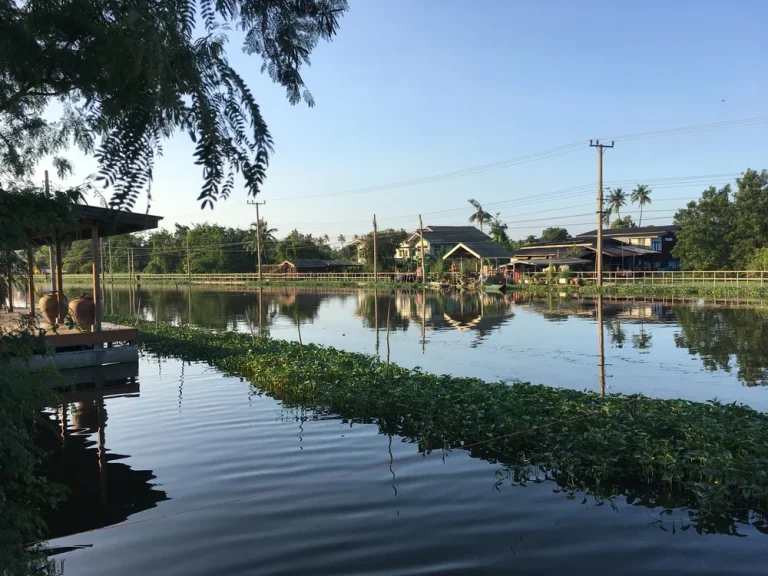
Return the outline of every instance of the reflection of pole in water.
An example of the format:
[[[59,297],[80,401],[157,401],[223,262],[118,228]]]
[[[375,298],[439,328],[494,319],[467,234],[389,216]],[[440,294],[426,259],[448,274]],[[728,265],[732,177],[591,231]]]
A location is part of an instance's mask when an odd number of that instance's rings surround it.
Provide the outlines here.
[[[605,373],[604,368],[605,364],[604,345],[603,312],[603,306],[602,295],[598,295],[597,300],[597,307],[596,311],[597,315],[598,341],[598,361],[599,383],[600,394],[605,395]]]
[[[374,316],[375,324],[376,338],[375,343],[376,355],[379,356],[380,343],[379,334],[378,308],[378,291],[379,290],[375,289],[374,294]]]
[[[259,328],[260,334],[263,329],[263,318],[262,307],[263,291],[262,287],[258,287],[258,295],[259,317]]]
[[[100,501],[103,506],[107,501],[107,467],[105,441],[106,411],[103,397],[97,401],[98,433],[98,457],[100,488]]]
[[[392,295],[388,293],[387,319],[386,332],[387,361],[387,367],[386,372],[389,376],[390,356],[390,316]]]
[[[62,443],[62,447],[66,445],[66,436],[68,425],[68,404],[61,404],[61,415],[60,430]]]
[[[192,324],[191,310],[192,296],[191,283],[189,283],[188,286],[187,298],[188,302],[188,325]]]
[[[422,293],[422,315],[421,313],[422,319],[421,332],[422,340],[422,352],[424,355],[425,349],[425,328],[426,306],[426,289]]]
[[[393,467],[392,439],[392,435],[390,433],[388,436],[388,445],[389,465],[389,469],[392,476],[392,486],[394,493],[394,497],[397,498],[398,494],[397,489],[395,485],[396,476]],[[397,510],[397,514],[399,517],[399,510]]]

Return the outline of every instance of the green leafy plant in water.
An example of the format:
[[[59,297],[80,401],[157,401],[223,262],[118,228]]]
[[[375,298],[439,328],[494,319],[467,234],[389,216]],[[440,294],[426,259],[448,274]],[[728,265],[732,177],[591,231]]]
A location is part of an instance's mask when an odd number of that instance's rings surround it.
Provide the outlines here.
[[[115,318],[118,323],[138,324],[145,349],[158,354],[208,362],[226,372],[249,378],[256,387],[283,402],[284,406],[339,416],[350,421],[377,424],[384,434],[397,435],[417,444],[420,451],[466,448],[472,456],[502,465],[505,471],[502,481],[518,484],[546,480],[555,482],[570,498],[579,492],[601,499],[625,498],[629,504],[666,509],[687,508],[691,524],[700,532],[738,533],[737,524],[750,522],[760,530],[768,532],[763,512],[768,496],[768,417],[742,405],[668,400],[589,393],[524,383],[511,385],[428,373],[385,364],[375,357],[315,345],[260,338],[246,334],[203,330]]]

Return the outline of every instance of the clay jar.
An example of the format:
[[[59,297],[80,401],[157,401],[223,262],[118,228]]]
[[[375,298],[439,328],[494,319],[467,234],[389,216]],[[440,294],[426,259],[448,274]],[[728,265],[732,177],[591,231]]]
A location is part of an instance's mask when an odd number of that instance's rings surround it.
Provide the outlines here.
[[[58,295],[54,293],[43,294],[38,303],[39,310],[46,321],[50,324],[55,324],[58,314]]]
[[[95,304],[92,295],[83,295],[70,301],[68,307],[70,315],[79,329],[82,331],[89,331],[95,320]]]

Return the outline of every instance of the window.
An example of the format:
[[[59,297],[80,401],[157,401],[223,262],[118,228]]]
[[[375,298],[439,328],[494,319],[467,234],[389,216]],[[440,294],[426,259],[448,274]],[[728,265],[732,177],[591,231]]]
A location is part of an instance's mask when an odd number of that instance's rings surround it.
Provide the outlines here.
[[[651,245],[651,249],[658,252],[661,252],[662,248],[661,247],[661,238],[657,238],[652,240]]]

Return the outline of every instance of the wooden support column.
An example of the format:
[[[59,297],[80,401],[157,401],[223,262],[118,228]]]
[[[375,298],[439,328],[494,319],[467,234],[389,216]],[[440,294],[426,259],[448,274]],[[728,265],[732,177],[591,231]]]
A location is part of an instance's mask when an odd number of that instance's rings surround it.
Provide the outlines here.
[[[34,272],[34,253],[32,249],[28,247],[27,252],[28,293],[29,313],[30,317],[35,315],[35,295]]]
[[[13,258],[13,252],[9,251],[7,255],[8,257],[8,268],[7,272],[8,288],[8,305],[7,309],[10,313],[14,311],[13,298],[13,264],[12,266]]]
[[[62,262],[63,258],[62,253],[61,237],[57,233],[55,244],[55,250],[56,264],[55,269],[56,279],[56,283],[58,291],[57,297],[59,310],[59,314],[57,320],[57,324],[63,324],[67,312],[67,308],[65,302],[63,283],[63,267]]]
[[[99,232],[97,226],[92,226],[91,231],[92,267],[92,292],[94,304],[94,329],[97,333],[101,331],[101,321],[103,313],[101,302],[101,298],[100,249]]]

